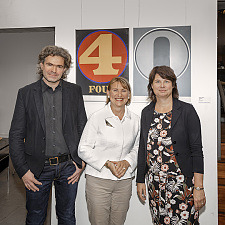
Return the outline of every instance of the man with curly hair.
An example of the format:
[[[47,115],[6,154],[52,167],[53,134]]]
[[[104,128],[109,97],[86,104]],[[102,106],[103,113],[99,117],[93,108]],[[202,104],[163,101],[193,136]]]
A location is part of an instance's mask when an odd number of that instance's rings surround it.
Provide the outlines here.
[[[75,213],[75,203],[78,181],[85,164],[78,156],[77,151],[77,147],[84,127],[87,119],[81,89],[78,85],[67,82],[63,80],[66,76],[71,66],[71,56],[68,51],[60,47],[54,46],[45,46],[39,54],[38,63],[38,74],[42,77],[38,81],[19,89],[14,113],[9,134],[10,155],[16,172],[23,181],[26,189],[26,203],[27,213],[26,224],[44,224],[46,217],[49,196],[53,181],[55,186],[56,208],[56,212],[58,219],[58,224],[71,225],[76,224]]]

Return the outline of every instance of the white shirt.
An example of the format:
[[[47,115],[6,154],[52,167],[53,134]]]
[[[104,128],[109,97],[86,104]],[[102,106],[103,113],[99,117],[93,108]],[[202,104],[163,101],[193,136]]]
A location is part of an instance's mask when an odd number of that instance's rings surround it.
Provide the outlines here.
[[[78,150],[78,154],[81,159],[87,163],[86,168],[86,174],[96,177],[105,179],[118,180],[130,178],[134,176],[134,171],[137,165],[137,157],[139,141],[140,131],[140,117],[133,113],[125,106],[125,111],[124,116],[121,121],[117,116],[115,116],[111,110],[110,103],[102,109],[92,114],[88,120],[84,129],[79,145]],[[119,161],[124,160],[128,161],[130,165],[124,176],[119,179],[111,173],[109,169],[104,166],[107,160],[114,161]]]

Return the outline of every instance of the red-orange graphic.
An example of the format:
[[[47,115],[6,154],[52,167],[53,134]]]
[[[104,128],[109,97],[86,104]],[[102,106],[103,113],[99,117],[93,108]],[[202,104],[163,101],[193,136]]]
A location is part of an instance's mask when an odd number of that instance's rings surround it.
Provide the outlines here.
[[[82,74],[87,78],[92,81],[99,83],[106,83],[110,81],[114,77],[120,76],[126,68],[128,57],[128,53],[127,48],[125,44],[121,38],[116,34],[112,32],[104,30],[100,30],[92,33],[85,37],[81,43],[78,49],[77,56],[77,63]]]

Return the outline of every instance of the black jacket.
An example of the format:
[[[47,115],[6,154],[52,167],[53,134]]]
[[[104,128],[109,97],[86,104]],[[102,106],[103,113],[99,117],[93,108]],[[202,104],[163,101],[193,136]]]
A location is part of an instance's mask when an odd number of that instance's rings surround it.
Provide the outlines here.
[[[38,178],[44,166],[46,145],[45,140],[45,122],[43,102],[42,93],[41,80],[36,82],[26,86],[18,91],[17,99],[13,117],[9,134],[9,144],[10,154],[14,167],[20,178],[30,169]],[[81,135],[87,120],[81,89],[78,85],[63,81],[62,82],[62,109],[63,107],[62,118],[63,134],[70,153],[73,159],[81,168],[82,162],[77,153],[77,149]]]
[[[183,102],[177,99],[173,99],[172,117],[171,132],[173,147],[175,155],[181,170],[183,174],[187,177],[193,177],[194,172],[204,174],[203,155],[202,149],[201,130],[200,121],[198,116],[194,108],[191,104]],[[145,176],[147,168],[146,160],[147,158],[147,138],[155,107],[155,103],[152,102],[142,110],[141,121],[141,133],[140,137],[138,157],[137,176],[137,183],[145,183]]]

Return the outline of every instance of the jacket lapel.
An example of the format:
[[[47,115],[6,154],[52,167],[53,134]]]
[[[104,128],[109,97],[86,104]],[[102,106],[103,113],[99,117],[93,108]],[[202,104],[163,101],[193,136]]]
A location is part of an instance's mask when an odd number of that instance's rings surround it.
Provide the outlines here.
[[[171,126],[172,130],[175,124],[176,124],[177,120],[179,117],[181,113],[179,100],[177,99],[173,99],[173,103],[172,118],[172,122]]]
[[[33,90],[34,97],[37,110],[38,114],[42,127],[45,133],[45,118],[43,102],[42,94],[41,81],[42,80],[40,80],[36,82],[36,85]]]
[[[70,99],[69,100],[70,96],[69,88],[67,84],[67,83],[62,80],[62,119],[63,117],[62,121],[63,119],[62,127],[64,127],[65,122],[68,108]]]
[[[155,105],[154,101],[153,103],[152,101],[148,106],[147,110],[145,114],[144,120],[142,124],[143,125],[145,126],[145,129],[142,130],[145,130],[146,134],[146,135],[143,136],[146,138],[147,138],[147,134],[149,131],[151,124],[153,116]],[[144,141],[147,142],[147,139]]]
[[[147,130],[151,129],[150,128],[150,126],[152,121],[155,105],[155,103],[153,102],[151,102],[148,108],[148,113],[146,115],[146,124],[148,129]]]

